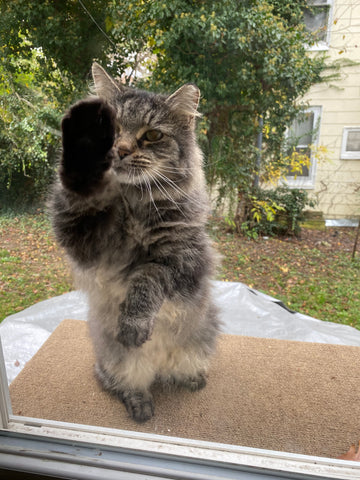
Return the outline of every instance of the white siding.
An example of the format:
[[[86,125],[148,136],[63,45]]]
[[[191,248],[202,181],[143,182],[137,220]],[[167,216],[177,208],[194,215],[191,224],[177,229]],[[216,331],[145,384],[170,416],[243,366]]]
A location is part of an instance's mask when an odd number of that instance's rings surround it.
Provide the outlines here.
[[[360,160],[341,160],[341,147],[344,127],[360,127],[360,65],[349,67],[342,67],[341,72],[341,79],[324,84],[317,85],[312,88],[306,98],[310,105],[322,105],[322,111],[319,144],[328,148],[327,161],[318,163],[316,172],[315,188],[310,191],[318,201],[317,209],[323,211],[325,218],[355,218],[360,216]],[[348,59],[360,63],[360,1],[338,1],[334,2],[331,27],[330,43],[328,51],[329,61],[338,61]]]

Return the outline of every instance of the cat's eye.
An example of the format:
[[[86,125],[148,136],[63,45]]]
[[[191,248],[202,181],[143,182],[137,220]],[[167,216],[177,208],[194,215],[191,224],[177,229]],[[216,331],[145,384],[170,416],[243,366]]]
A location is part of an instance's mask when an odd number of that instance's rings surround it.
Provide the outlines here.
[[[163,133],[161,131],[157,130],[148,130],[144,135],[144,139],[150,142],[154,142],[158,141],[163,137]]]

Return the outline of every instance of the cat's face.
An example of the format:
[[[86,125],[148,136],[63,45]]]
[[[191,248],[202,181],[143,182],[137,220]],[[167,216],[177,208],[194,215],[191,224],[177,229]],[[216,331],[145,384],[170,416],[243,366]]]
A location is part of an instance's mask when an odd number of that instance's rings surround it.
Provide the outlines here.
[[[93,68],[94,80],[97,93],[108,101],[116,110],[116,136],[113,148],[113,169],[122,183],[155,187],[161,191],[172,182],[180,182],[190,175],[193,160],[191,151],[195,146],[194,133],[194,119],[199,98],[199,90],[193,85],[186,85],[169,97],[123,87],[115,82],[102,68],[95,64]]]
[[[187,158],[182,155],[182,144],[186,135],[186,129],[180,125],[176,125],[176,119],[162,98],[138,91],[130,91],[118,97],[114,103],[117,113],[117,131],[114,145],[115,159],[113,163],[113,167],[120,179],[126,183],[132,183],[136,184],[149,182],[154,183],[164,177],[168,177],[173,180],[184,174],[188,167]]]

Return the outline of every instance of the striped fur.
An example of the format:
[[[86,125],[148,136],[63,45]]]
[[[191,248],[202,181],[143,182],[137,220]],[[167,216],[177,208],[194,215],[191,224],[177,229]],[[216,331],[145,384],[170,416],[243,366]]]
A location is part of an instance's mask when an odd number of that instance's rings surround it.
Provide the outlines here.
[[[63,151],[58,180],[54,187],[50,202],[53,226],[58,241],[66,250],[72,265],[77,285],[88,294],[90,308],[88,321],[97,359],[96,373],[105,388],[121,398],[133,419],[140,422],[147,420],[155,413],[150,389],[154,382],[182,385],[192,390],[204,387],[209,357],[214,350],[218,327],[216,310],[211,300],[210,279],[215,267],[215,255],[205,229],[209,209],[202,166],[202,154],[196,142],[194,127],[200,91],[193,85],[186,85],[169,97],[127,88],[117,83],[98,65],[94,63],[93,70],[96,95],[75,104],[64,117],[62,124],[63,134]]]

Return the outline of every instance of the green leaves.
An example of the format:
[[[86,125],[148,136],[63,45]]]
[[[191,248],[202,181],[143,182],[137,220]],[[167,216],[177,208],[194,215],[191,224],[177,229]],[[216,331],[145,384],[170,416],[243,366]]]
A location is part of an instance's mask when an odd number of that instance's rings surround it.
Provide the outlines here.
[[[57,101],[52,97],[45,94],[46,89],[39,88],[36,77],[40,67],[38,60],[42,53],[33,50],[32,55],[25,58],[14,56],[3,57],[0,67],[0,183],[0,196],[2,204],[10,203],[18,203],[23,205],[28,202],[39,201],[49,184],[55,161],[55,152],[59,145],[59,117]]]
[[[304,211],[307,206],[314,207],[315,203],[311,200],[305,190],[295,189],[291,189],[287,187],[279,187],[273,190],[259,190],[248,196],[249,205],[251,205],[249,219],[244,226],[247,231],[253,231],[260,235],[299,235],[300,231],[300,223],[303,219]]]
[[[186,82],[197,83],[202,93],[200,109],[204,115],[200,128],[202,145],[207,157],[208,180],[220,187],[219,194],[235,197],[239,191],[250,191],[255,173],[261,176],[286,168],[282,151],[285,131],[302,108],[298,101],[313,83],[320,81],[324,65],[324,58],[306,55],[305,45],[311,42],[302,22],[306,0],[299,0],[289,3],[282,0],[226,0],[219,2],[208,2],[204,0],[174,0],[155,2],[151,0],[90,0],[54,2],[42,1],[35,7],[24,0],[15,1],[0,4],[0,35],[2,42],[1,55],[5,60],[8,82],[0,76],[0,91],[13,95],[15,90],[22,97],[20,110],[25,108],[25,99],[37,107],[39,116],[45,104],[61,111],[76,99],[87,93],[90,67],[93,60],[98,60],[115,76],[125,75],[131,84],[170,93]],[[264,122],[263,149],[260,170],[255,172],[258,151],[255,147],[259,130],[258,119],[261,115]],[[4,106],[0,117],[7,122],[14,113],[11,106]],[[16,82],[16,90],[8,84]],[[33,61],[36,52],[36,69]]]
[[[130,2],[122,2],[121,10],[127,17],[117,31],[122,33],[122,41],[134,50],[144,48],[157,57],[151,66],[151,76],[142,81],[147,87],[165,91],[172,91],[183,83],[193,82],[198,85],[202,93],[201,109],[206,119],[208,126],[206,135],[201,137],[207,158],[208,180],[220,186],[220,195],[234,195],[239,190],[247,191],[251,188],[257,151],[254,147],[258,131],[257,118],[262,114],[265,128],[270,134],[264,140],[261,171],[268,172],[288,168],[283,164],[282,147],[285,131],[302,108],[298,101],[314,83],[321,80],[321,73],[324,67],[324,59],[306,55],[305,45],[310,42],[302,21],[303,9],[307,3],[299,0],[290,4],[280,1],[257,0],[240,2],[233,0],[215,3],[175,0],[166,4],[141,0],[131,3],[132,9],[125,13]],[[131,13],[135,9],[137,13],[134,23]],[[272,164],[271,168],[264,168],[268,162]]]
[[[78,1],[66,0],[59,2],[46,1],[38,2],[35,6],[25,0],[18,0],[9,2],[2,2],[0,8],[1,17],[0,22],[0,35],[6,54],[15,54],[23,56],[29,54],[29,48],[21,43],[18,37],[19,31],[30,41],[32,46],[41,50],[49,61],[44,63],[43,72],[46,76],[58,68],[62,71],[63,75],[70,74],[73,79],[80,82],[85,80],[94,57],[96,57],[101,61],[105,61],[109,42],[100,30],[105,29],[106,7],[107,2],[91,0]],[[55,65],[50,59],[55,59]]]

